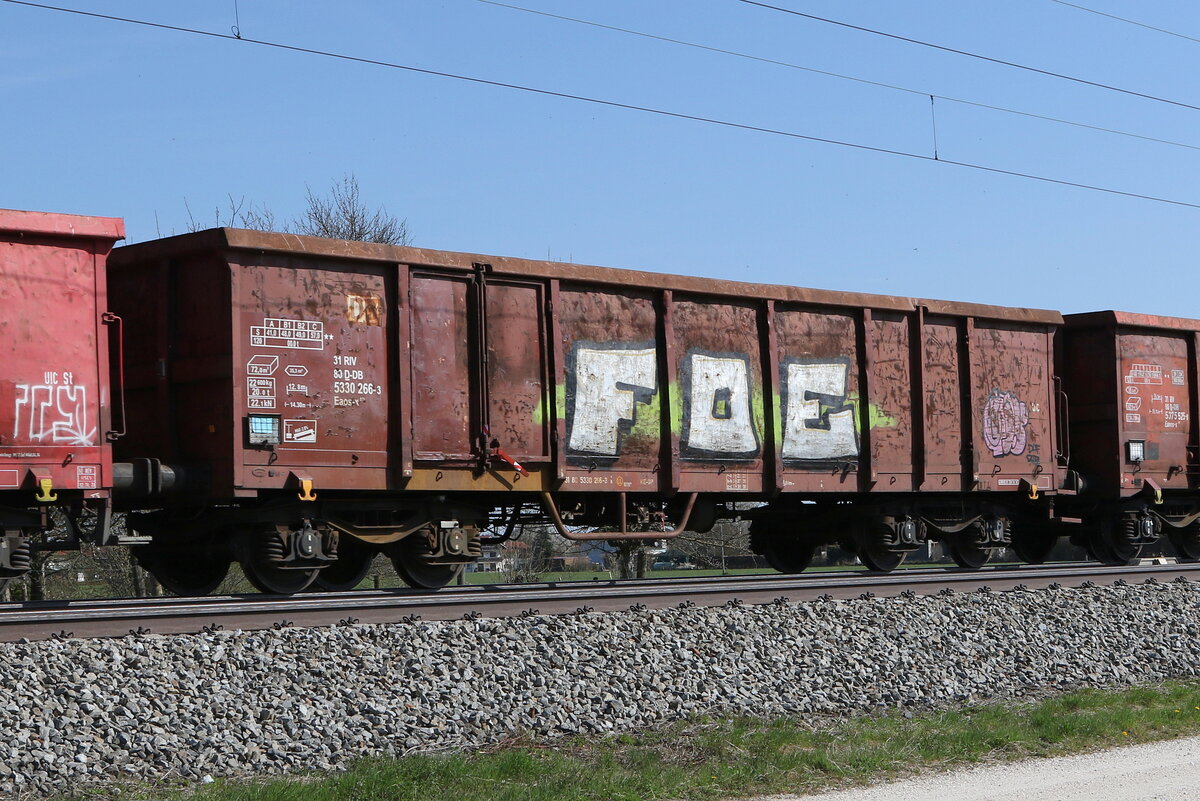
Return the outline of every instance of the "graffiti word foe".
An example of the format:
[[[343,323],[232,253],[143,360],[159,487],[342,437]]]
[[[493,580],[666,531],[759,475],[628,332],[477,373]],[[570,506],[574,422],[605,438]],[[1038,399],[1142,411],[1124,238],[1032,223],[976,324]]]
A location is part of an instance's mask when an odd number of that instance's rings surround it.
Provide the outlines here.
[[[577,455],[620,457],[623,439],[636,426],[642,406],[650,404],[659,390],[657,348],[633,343],[603,344],[577,343],[572,354],[571,371],[572,391],[568,399],[568,451]],[[715,354],[692,351],[681,362],[682,416],[680,438],[684,459],[751,458],[760,452],[760,434],[755,422],[750,358],[740,354]],[[859,452],[854,405],[848,398],[849,358],[830,362],[786,364],[782,370],[785,403],[782,454],[786,460],[815,462],[856,458]]]

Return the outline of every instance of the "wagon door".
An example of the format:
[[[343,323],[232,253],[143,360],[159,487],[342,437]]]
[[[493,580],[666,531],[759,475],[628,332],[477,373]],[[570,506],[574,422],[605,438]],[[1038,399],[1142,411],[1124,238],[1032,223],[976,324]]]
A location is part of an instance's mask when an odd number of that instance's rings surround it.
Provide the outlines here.
[[[473,451],[472,432],[478,430],[478,420],[473,419],[471,376],[476,364],[471,348],[472,334],[469,322],[472,284],[469,277],[413,271],[409,287],[410,309],[411,426],[413,460],[418,462],[470,461]]]
[[[494,277],[481,268],[474,275],[413,269],[409,279],[409,330],[412,466],[418,486],[431,478],[420,469],[450,464],[485,468],[485,473],[510,485],[521,468],[550,462],[550,418],[546,388],[545,288],[541,283]],[[433,486],[450,489],[444,482],[462,481],[462,476],[450,477],[435,473]]]

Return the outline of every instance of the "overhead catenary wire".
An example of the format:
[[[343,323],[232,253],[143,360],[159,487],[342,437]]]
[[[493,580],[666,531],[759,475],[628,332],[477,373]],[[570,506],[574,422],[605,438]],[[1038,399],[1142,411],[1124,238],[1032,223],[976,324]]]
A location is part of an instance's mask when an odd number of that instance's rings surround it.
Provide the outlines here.
[[[496,0],[476,0],[476,2],[520,12],[623,34],[791,69],[914,95],[989,110],[1171,146],[1200,151],[1200,145],[1141,134],[977,101],[934,93],[928,91],[816,68],[796,63],[637,30],[530,8]]]
[[[1154,26],[1124,17],[1091,8],[1064,0],[1052,0],[1050,1],[1082,11],[1128,24],[1193,42],[1200,43],[1200,38],[1191,36],[1167,29]]]
[[[1200,106],[1172,99],[1141,92],[1044,69],[905,36],[811,14],[756,0],[733,0],[740,3],[883,37],[1029,72],[1170,105],[1200,111]]]
[[[1091,191],[1200,210],[1200,203],[1186,201],[983,165],[969,162],[935,158],[930,155],[805,134],[797,132],[633,104],[419,67],[312,48],[212,31],[57,6],[25,0],[0,0],[9,4],[206,37],[329,58],[495,87],[700,123],[843,147],[863,151],[908,158]]]

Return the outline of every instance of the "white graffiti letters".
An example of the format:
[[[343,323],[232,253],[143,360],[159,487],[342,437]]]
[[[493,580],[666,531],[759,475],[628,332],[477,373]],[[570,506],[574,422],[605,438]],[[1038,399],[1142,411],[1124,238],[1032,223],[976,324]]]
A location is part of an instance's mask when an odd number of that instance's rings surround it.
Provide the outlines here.
[[[591,347],[578,347],[575,352],[575,391],[568,447],[573,452],[617,457],[622,424],[629,426],[635,422],[638,395],[653,395],[657,388],[656,349],[606,349]]]
[[[786,366],[787,399],[784,422],[782,455],[784,459],[801,460],[825,460],[851,458],[858,454],[853,408],[848,405],[843,406],[847,391],[848,364],[836,363],[791,363]],[[822,402],[827,406],[842,407],[822,414],[821,410]]]
[[[756,452],[758,446],[751,417],[748,366],[746,359],[737,357],[713,356],[693,352],[689,357],[690,383],[689,397],[685,399],[689,411],[685,445],[690,449],[715,454],[743,455]]]
[[[619,457],[622,451],[622,440],[648,411],[638,407],[650,403],[658,391],[658,354],[654,346],[578,343],[574,349],[571,393],[568,397],[568,452],[582,456]],[[680,363],[682,417],[680,434],[681,456],[686,459],[752,458],[760,453],[759,431],[756,427],[750,359],[743,355],[689,351]],[[849,399],[850,359],[838,359],[825,362],[788,362],[782,369],[783,396],[781,456],[785,461],[814,463],[855,459],[859,452],[855,403]],[[659,433],[659,420],[647,418],[649,437]],[[678,400],[671,405],[679,412]]]
[[[16,384],[15,419],[13,438],[15,443],[32,442],[84,446],[94,445],[96,429],[88,426],[88,408],[86,387],[81,385],[38,385]]]

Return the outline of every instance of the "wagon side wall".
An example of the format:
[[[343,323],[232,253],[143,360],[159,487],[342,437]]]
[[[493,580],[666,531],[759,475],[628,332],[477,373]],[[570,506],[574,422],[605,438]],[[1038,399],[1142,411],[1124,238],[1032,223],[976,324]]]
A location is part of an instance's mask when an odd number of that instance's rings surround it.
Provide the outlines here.
[[[1067,315],[1065,372],[1070,398],[1071,466],[1088,480],[1091,492],[1108,498],[1127,497],[1144,491],[1146,478],[1164,491],[1194,491],[1200,484],[1200,469],[1197,436],[1197,340],[1200,335],[1200,321],[1116,312]]]
[[[49,480],[54,490],[80,491],[87,499],[105,497],[112,486],[112,454],[107,438],[113,428],[109,349],[110,326],[102,318],[108,307],[104,265],[113,243],[125,234],[120,219],[0,210],[0,301],[5,309],[1,353],[5,366],[0,385],[0,490],[11,504],[20,505],[33,502],[32,490],[41,490]]]
[[[132,281],[160,282],[165,258],[188,266],[155,292],[175,293],[179,332],[172,334],[161,320],[145,328],[173,362],[168,378],[141,376],[139,405],[160,428],[180,432],[172,453],[213,461],[232,492],[249,494],[286,487],[298,474],[310,475],[318,489],[400,491],[710,493],[729,498],[874,493],[1017,491],[1023,479],[1046,491],[1057,487],[1051,353],[1060,318],[1053,313],[672,277],[607,269],[222,230],[128,248],[122,263]],[[279,425],[279,443],[250,444],[252,427]],[[192,274],[227,290],[187,283]],[[148,261],[160,265],[146,274],[132,268]]]

